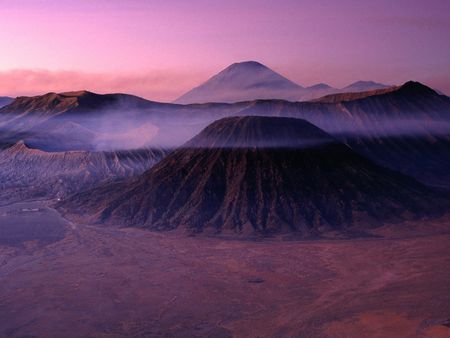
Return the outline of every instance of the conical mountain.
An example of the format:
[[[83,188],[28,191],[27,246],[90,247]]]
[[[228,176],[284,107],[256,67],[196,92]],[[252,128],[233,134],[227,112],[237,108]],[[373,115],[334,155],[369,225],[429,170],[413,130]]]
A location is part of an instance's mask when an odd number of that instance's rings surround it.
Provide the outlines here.
[[[87,221],[108,223],[123,226],[135,226],[159,230],[181,229],[193,232],[271,233],[294,232],[303,236],[308,236],[332,229],[356,228],[414,217],[438,215],[447,204],[431,190],[411,178],[373,164],[310,123],[300,119],[252,116],[225,118],[213,123],[181,148],[175,151],[135,181],[109,185],[74,196],[59,205],[62,211],[82,215]]]
[[[218,102],[224,102],[228,103],[242,101],[246,101],[258,99],[296,99],[303,88],[297,84],[291,81],[262,64],[255,61],[246,61],[232,64],[199,86],[186,93],[177,99],[174,103],[186,104],[195,103]]]

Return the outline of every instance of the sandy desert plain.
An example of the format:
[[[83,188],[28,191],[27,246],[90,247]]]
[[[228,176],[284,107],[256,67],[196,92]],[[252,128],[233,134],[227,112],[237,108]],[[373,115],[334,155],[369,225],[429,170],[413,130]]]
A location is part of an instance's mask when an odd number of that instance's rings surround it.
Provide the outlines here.
[[[447,222],[417,222],[379,228],[357,238],[323,238],[315,240],[288,240],[282,237],[239,239],[201,236],[191,237],[175,232],[157,232],[128,228],[103,227],[73,223],[64,219],[44,200],[0,207],[0,277],[0,337],[313,337],[450,337],[450,234]]]

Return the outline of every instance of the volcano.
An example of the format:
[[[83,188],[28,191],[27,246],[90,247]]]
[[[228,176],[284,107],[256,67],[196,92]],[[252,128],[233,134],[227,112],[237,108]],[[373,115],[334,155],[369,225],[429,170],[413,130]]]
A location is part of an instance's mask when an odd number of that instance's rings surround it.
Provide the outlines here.
[[[83,215],[90,214],[88,221],[161,230],[181,228],[193,233],[206,231],[215,233],[228,232],[243,234],[293,232],[306,237],[325,231],[356,228],[416,217],[438,215],[447,202],[425,186],[406,176],[373,164],[307,121],[299,119],[249,116],[225,118],[213,123],[179,149],[173,152],[136,180],[108,185],[73,196],[57,205],[63,212]]]
[[[304,87],[290,80],[257,61],[246,61],[232,64],[212,77],[201,85],[189,91],[174,101],[174,103],[185,104],[217,102],[228,103],[266,99],[275,99],[293,101],[307,101],[319,98],[326,95],[339,93],[358,92],[376,90],[388,88],[389,86],[371,81],[358,81],[340,89],[332,87],[325,83],[321,83],[307,87]]]
[[[289,99],[293,100],[298,97],[303,87],[291,81],[262,64],[255,61],[246,61],[232,64],[214,76],[204,83],[181,96],[174,102],[182,104],[196,103],[217,102],[224,102],[228,103],[258,99]]]

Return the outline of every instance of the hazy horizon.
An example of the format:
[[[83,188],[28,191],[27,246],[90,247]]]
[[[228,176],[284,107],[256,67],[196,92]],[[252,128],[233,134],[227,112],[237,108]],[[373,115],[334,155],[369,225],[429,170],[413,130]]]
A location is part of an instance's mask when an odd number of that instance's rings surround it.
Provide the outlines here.
[[[260,62],[300,85],[308,86],[324,82],[338,89],[358,80],[370,80],[387,84],[400,84],[409,80],[419,81],[450,95],[450,47],[447,41],[450,23],[447,17],[450,7],[449,1],[379,1],[375,3],[348,0],[337,3],[332,1],[232,1],[225,3],[197,0],[187,3],[183,1],[132,1],[124,2],[99,0],[95,2],[67,0],[57,1],[3,0],[1,7],[0,38],[8,51],[0,60],[0,96],[36,95],[51,91],[60,92],[84,89],[100,93],[121,92],[133,94],[157,101],[171,101],[200,84],[232,63],[253,60]]]

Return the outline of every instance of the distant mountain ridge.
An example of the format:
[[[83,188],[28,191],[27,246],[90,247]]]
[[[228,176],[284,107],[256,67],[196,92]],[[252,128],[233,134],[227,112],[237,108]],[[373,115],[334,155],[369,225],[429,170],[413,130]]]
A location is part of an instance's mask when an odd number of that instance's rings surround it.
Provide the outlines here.
[[[450,98],[439,94],[431,88],[417,82],[410,81],[400,86],[355,93],[332,94],[310,102],[290,102],[283,100],[255,100],[229,104],[217,103],[182,105],[155,102],[131,95],[123,94],[97,94],[85,91],[55,94],[51,93],[33,97],[18,97],[10,104],[0,109],[0,130],[5,130],[2,136],[3,140],[9,127],[21,138],[14,140],[26,139],[37,132],[40,126],[45,127],[47,134],[54,129],[61,130],[61,124],[70,123],[69,131],[78,125],[86,132],[96,132],[98,126],[87,123],[92,118],[99,118],[118,127],[136,120],[140,126],[144,123],[152,123],[161,130],[165,130],[167,124],[175,128],[181,120],[185,121],[182,125],[185,129],[190,126],[206,124],[223,117],[237,115],[260,115],[305,118],[333,135],[337,130],[333,123],[338,119],[352,126],[356,119],[391,118],[413,119],[420,118],[429,119],[449,119]],[[374,128],[357,123],[354,127]]]
[[[312,100],[312,102],[329,103],[336,103],[345,101],[349,101],[366,98],[372,96],[384,94],[397,90],[400,87],[394,86],[385,88],[365,91],[357,92],[350,92],[330,94],[324,96],[317,99]]]
[[[313,102],[290,102],[282,100],[258,100],[229,104],[217,103],[182,105],[153,102],[133,96],[121,94],[102,95],[85,92],[74,94],[48,94],[31,98],[18,98],[11,104],[0,109],[0,143],[11,144],[23,139],[32,147],[52,151],[79,150],[107,150],[130,149],[130,142],[123,144],[123,140],[146,137],[145,142],[133,142],[134,145],[167,148],[177,147],[191,138],[213,121],[225,117],[250,115],[273,116],[303,118],[319,127],[377,163],[412,176],[423,182],[450,189],[450,99],[426,86],[417,82],[410,81],[400,86],[367,92],[332,95]],[[99,141],[108,148],[99,147]]]
[[[342,92],[355,92],[386,88],[390,86],[370,81],[359,81],[341,89],[334,88],[326,84],[322,83],[307,87],[302,86],[277,73],[261,63],[254,61],[247,61],[232,64],[199,86],[189,91],[174,101],[174,103],[186,104],[195,103],[221,102],[230,103],[244,101],[249,101],[259,99],[282,99],[290,101],[305,101],[317,98],[324,95]]]
[[[127,94],[98,94],[84,90],[80,91],[57,93],[51,92],[43,95],[33,96],[21,96],[16,98],[9,104],[3,108],[0,116],[0,120],[9,114],[20,110],[23,113],[37,113],[41,116],[46,116],[48,112],[52,116],[71,110],[76,114],[76,109],[79,105],[84,111],[91,110],[98,110],[106,108],[109,106],[130,105],[134,108],[141,108],[148,107],[152,102],[136,96]]]

